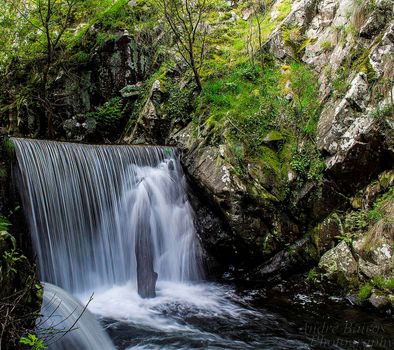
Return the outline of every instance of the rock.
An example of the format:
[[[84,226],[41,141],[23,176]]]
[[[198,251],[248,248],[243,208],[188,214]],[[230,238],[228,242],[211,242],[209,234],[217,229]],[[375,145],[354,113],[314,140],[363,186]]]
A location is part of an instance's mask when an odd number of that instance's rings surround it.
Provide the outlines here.
[[[347,279],[354,277],[357,272],[357,263],[353,256],[351,251],[346,243],[343,241],[335,247],[328,251],[322,256],[318,265],[319,267],[329,279],[334,278],[338,273],[342,273]]]
[[[130,134],[125,137],[124,141],[129,144],[157,144],[161,145],[165,144],[170,132],[170,127],[171,121],[163,117],[160,110],[160,105],[162,101],[163,93],[161,89],[161,85],[159,80],[156,80],[152,85],[149,96],[144,106],[141,111],[134,127]]]
[[[385,309],[390,303],[387,297],[378,294],[374,292],[373,292],[369,298],[368,300],[372,306],[376,308],[377,309]]]
[[[284,139],[282,134],[279,132],[275,130],[272,130],[265,136],[263,140],[264,142],[269,144],[270,143],[275,143]]]
[[[384,27],[386,23],[388,18],[387,13],[388,15],[388,10],[387,12],[385,11],[377,10],[369,17],[367,21],[362,27],[360,30],[359,35],[364,38],[370,39],[375,35],[379,33]]]
[[[363,209],[363,210],[372,208],[373,204],[378,197],[380,195],[390,187],[394,185],[394,170],[389,170],[382,173],[378,176],[378,180],[373,182],[365,188],[357,193],[352,200],[352,205],[354,209]]]
[[[194,224],[203,250],[203,259],[205,266],[205,270],[211,277],[219,276],[228,269],[229,266],[238,266],[242,265],[244,255],[246,250],[242,241],[236,239],[231,230],[223,218],[220,212],[210,204],[209,198],[206,198],[204,193],[201,189],[197,187],[195,183],[189,181],[189,191],[188,195],[190,203],[193,209],[195,216]]]
[[[358,73],[352,82],[349,91],[346,93],[345,98],[353,109],[359,112],[365,111],[369,100],[369,87],[367,75],[364,73]]]
[[[231,12],[231,18],[229,20],[230,22],[234,22],[238,21],[238,16],[235,11],[231,11],[230,14]]]
[[[327,104],[322,112],[318,125],[318,134],[317,136],[319,148],[331,154],[333,154],[338,151],[338,144],[341,138],[358,117],[358,113],[365,111],[369,98],[369,92],[367,78],[364,73],[359,73],[352,81],[350,89],[342,100],[340,100],[333,105]],[[361,123],[356,122],[356,126]]]
[[[371,51],[369,57],[369,61],[377,76],[379,78],[386,74],[389,76],[392,71],[392,57],[394,53],[394,22],[391,23],[388,29],[384,34],[381,40]]]
[[[78,122],[75,120],[77,119],[68,119],[64,121],[63,125],[63,129],[65,130],[67,138],[71,139],[71,138],[75,137],[75,135],[78,131]]]
[[[63,128],[66,134],[66,138],[69,140],[82,141],[86,139],[91,135],[92,135],[96,132],[97,122],[94,118],[86,118],[86,116],[81,114],[75,117],[65,120],[63,123]]]
[[[97,123],[96,119],[92,118],[87,118],[83,124],[82,122],[82,126],[86,131],[85,130],[86,135],[92,134],[95,133],[97,125]]]
[[[359,258],[358,262],[360,271],[366,276],[369,278],[370,278],[381,275],[381,269],[379,266],[364,260],[361,258]]]
[[[123,99],[124,98],[136,97],[140,94],[140,90],[141,84],[135,84],[133,85],[128,85],[121,89],[120,92],[120,93]]]
[[[327,177],[334,181],[338,189],[343,193],[352,195],[357,190],[363,187],[387,167],[385,159],[390,158],[390,151],[385,148],[384,135],[381,134],[381,129],[377,120],[369,117],[363,117],[355,120],[344,134],[340,137],[336,137],[336,154],[326,160],[326,171]],[[360,169],[369,169],[366,172],[360,171]]]
[[[285,44],[283,40],[283,36],[281,31],[279,29],[272,34],[271,35],[269,41],[266,43],[265,48],[268,52],[276,58],[280,60],[284,60],[287,57],[293,57],[294,54],[292,49],[286,45]]]
[[[335,213],[326,218],[323,222],[319,224],[312,230],[311,235],[314,243],[320,252],[325,252],[329,249],[333,247],[336,237],[341,235],[341,230],[341,218]]]
[[[287,248],[274,255],[273,257],[257,268],[255,271],[248,275],[248,279],[255,281],[269,282],[270,281],[279,280],[289,275],[298,271],[301,271],[313,261],[313,257],[309,254],[308,249],[310,242],[308,237],[299,240]]]
[[[245,9],[242,12],[242,19],[246,21],[248,20],[253,13],[253,9],[249,8]]]
[[[371,251],[371,259],[375,264],[379,266],[383,266],[393,261],[393,248],[392,244],[391,246],[387,243],[383,243]]]

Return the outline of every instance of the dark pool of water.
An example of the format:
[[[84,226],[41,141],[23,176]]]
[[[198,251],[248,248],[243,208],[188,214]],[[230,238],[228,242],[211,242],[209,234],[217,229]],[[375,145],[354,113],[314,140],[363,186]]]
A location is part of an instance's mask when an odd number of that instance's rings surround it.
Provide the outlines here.
[[[260,291],[246,290],[236,290],[232,287],[209,285],[207,289],[184,291],[181,298],[162,298],[148,306],[155,316],[135,315],[126,320],[117,321],[107,318],[102,320],[107,330],[118,349],[276,349],[394,349],[394,325],[393,318],[374,314],[346,304],[338,300],[327,300],[318,295],[312,297],[299,294],[291,298],[281,295],[263,296]]]

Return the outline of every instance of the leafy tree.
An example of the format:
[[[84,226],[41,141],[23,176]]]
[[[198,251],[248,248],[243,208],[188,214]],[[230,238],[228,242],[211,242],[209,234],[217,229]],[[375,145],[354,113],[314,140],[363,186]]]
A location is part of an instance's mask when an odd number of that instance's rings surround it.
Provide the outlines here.
[[[16,80],[13,76],[19,64],[25,65],[30,62],[33,70],[30,75],[30,83],[33,85],[31,91],[24,86],[22,91],[10,91],[7,97],[10,107],[17,110],[23,105],[35,103],[41,112],[38,127],[40,135],[46,132],[48,137],[53,137],[54,131],[54,101],[51,95],[50,85],[54,77],[58,75],[61,65],[57,64],[66,46],[77,30],[77,26],[112,4],[111,0],[8,0],[0,3],[0,22],[1,26],[0,31],[0,71],[3,80]]]
[[[179,53],[185,62],[191,68],[198,90],[202,89],[200,70],[203,64],[205,52],[205,41],[207,33],[207,26],[205,21],[209,8],[208,0],[157,0],[167,22],[175,36],[177,48]]]

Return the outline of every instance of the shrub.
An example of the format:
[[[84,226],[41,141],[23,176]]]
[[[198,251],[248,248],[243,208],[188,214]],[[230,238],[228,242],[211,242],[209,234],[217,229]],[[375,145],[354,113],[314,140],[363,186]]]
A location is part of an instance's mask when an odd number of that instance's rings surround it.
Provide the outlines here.
[[[97,122],[98,130],[105,134],[111,133],[113,131],[120,125],[121,120],[123,116],[123,105],[122,101],[120,97],[114,97],[105,103],[95,112],[88,114],[88,117],[94,118]]]

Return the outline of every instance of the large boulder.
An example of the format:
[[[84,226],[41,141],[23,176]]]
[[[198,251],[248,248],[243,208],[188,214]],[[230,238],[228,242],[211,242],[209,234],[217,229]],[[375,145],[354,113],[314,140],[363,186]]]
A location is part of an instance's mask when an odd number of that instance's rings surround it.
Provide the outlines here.
[[[326,252],[321,258],[318,266],[323,272],[326,277],[330,279],[334,279],[338,278],[338,275],[345,278],[345,279],[350,280],[356,276],[357,272],[357,263],[347,243],[343,241],[335,247]]]

